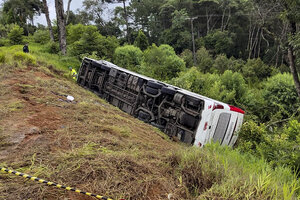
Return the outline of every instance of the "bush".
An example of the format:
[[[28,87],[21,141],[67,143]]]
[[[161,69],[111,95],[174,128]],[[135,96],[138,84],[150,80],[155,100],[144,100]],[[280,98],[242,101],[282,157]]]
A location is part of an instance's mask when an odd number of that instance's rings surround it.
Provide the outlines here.
[[[244,100],[247,90],[247,86],[241,74],[237,72],[233,72],[228,70],[222,75],[212,74],[208,73],[204,74],[200,72],[194,67],[193,67],[188,70],[180,73],[178,77],[171,80],[170,83],[183,88],[217,100],[223,101],[230,104],[239,105]]]
[[[258,155],[257,148],[258,145],[266,140],[265,138],[267,134],[266,127],[265,125],[260,125],[262,126],[257,125],[254,121],[250,120],[249,121],[244,123],[240,131],[239,132],[239,136],[237,144],[240,151]]]
[[[0,47],[3,46],[9,46],[10,44],[10,40],[5,38],[0,38]]]
[[[23,35],[24,31],[23,28],[19,27],[21,26],[15,25],[8,34],[8,38],[9,38],[11,44],[15,45],[16,44],[22,44],[23,40]]]
[[[36,60],[35,57],[34,57],[31,55],[27,53],[20,52],[16,52],[13,56],[13,59],[19,61],[20,61],[28,65],[34,65],[36,64]]]
[[[267,105],[266,106],[269,113],[269,115],[265,117],[267,118],[265,119],[271,119],[276,120],[289,117],[290,116],[300,107],[299,99],[297,95],[292,77],[290,74],[285,73],[283,74],[278,74],[269,78],[264,84],[263,95]]]
[[[46,50],[48,53],[55,54],[59,53],[60,49],[59,44],[56,42],[50,41],[46,46]]]
[[[143,57],[143,53],[139,48],[132,45],[126,45],[122,47],[118,47],[115,51],[114,56],[114,63],[119,66],[136,72],[139,70]]]
[[[220,81],[220,76],[216,74],[204,74],[198,71],[196,67],[192,67],[186,71],[180,72],[179,76],[178,77],[171,80],[170,83],[182,88],[186,89],[199,94],[210,97],[215,96],[214,93],[215,93],[212,89],[212,85],[213,85],[218,81]]]
[[[292,168],[299,176],[300,168],[300,148],[299,144],[300,138],[300,123],[296,120],[291,120],[288,124],[284,126],[283,131],[275,131],[275,133],[266,135],[266,141],[262,143],[258,146],[258,150],[261,155],[275,167],[278,166],[288,166]]]
[[[270,76],[273,68],[265,64],[264,63],[260,58],[257,59],[249,59],[245,65],[243,66],[242,71],[243,76],[245,77],[248,83],[254,83],[265,79]]]
[[[34,42],[42,44],[45,44],[49,42],[50,38],[49,31],[47,30],[37,30],[34,34],[33,36]]]
[[[0,52],[0,63],[5,63],[6,59],[6,57],[4,53]]]
[[[177,77],[179,72],[184,70],[185,68],[185,64],[183,60],[176,55],[174,50],[171,46],[167,45],[162,45],[158,47],[154,44],[153,45],[146,50],[145,49],[144,56],[144,60],[142,64],[140,72],[146,75],[159,80],[169,80],[175,77]]]

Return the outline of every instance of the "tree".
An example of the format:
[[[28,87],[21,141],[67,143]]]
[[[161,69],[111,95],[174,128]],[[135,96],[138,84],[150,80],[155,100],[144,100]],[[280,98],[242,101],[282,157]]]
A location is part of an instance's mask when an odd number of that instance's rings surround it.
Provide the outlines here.
[[[68,0],[67,13],[66,20],[66,24],[68,24],[69,17],[70,13],[70,7],[72,0]]]
[[[185,64],[183,60],[179,57],[176,54],[174,50],[171,46],[167,45],[161,45],[158,47],[154,44],[148,48],[144,53],[144,60],[142,63],[141,70],[140,72],[146,75],[159,80],[169,80],[173,78],[178,76],[179,72],[183,71],[185,68]]]
[[[297,30],[297,22],[300,22],[300,16],[299,12],[300,8],[300,3],[299,1],[289,0],[282,0],[285,10],[284,10],[286,15],[286,19],[289,24],[291,37],[295,37]],[[290,66],[290,70],[292,74],[296,89],[299,99],[300,97],[300,83],[298,74],[295,62],[296,58],[295,59],[294,49],[290,42],[288,45],[288,58]]]
[[[82,57],[82,55],[88,56],[89,55],[95,54],[98,58],[109,60],[111,61],[115,50],[119,45],[118,41],[116,37],[105,37],[101,35],[98,31],[96,26],[88,25],[90,26],[77,25],[73,25],[74,29],[70,29],[72,34],[68,35],[71,36],[69,40],[74,42],[70,45],[71,52],[72,55],[77,56],[80,60]]]
[[[143,53],[138,47],[131,45],[124,45],[126,46],[119,47],[115,50],[114,57],[114,63],[121,67],[137,72],[139,69],[142,62],[143,57]]]
[[[102,20],[103,8],[103,1],[101,0],[84,0],[83,3],[84,11],[81,11],[82,16],[84,12],[84,16],[85,14],[87,18],[88,19],[94,22],[95,24],[103,26],[104,22],[103,18]]]
[[[231,50],[233,46],[233,39],[232,41],[233,36],[227,31],[221,31],[217,30],[215,31],[210,33],[204,37],[204,42],[205,48],[209,50],[213,55],[224,53],[228,56],[230,57],[231,55]]]
[[[28,22],[31,22],[32,27],[34,24],[33,20],[35,15],[40,15],[42,6],[42,2],[39,0],[8,0],[4,2],[3,7],[3,17],[6,24],[10,24],[12,23],[17,24],[25,30],[25,34],[28,35],[29,31],[29,27]]]
[[[55,42],[54,41],[54,36],[52,27],[51,22],[49,15],[49,11],[47,3],[47,0],[43,0],[43,11],[45,14],[46,19],[49,31],[51,41]]]
[[[57,21],[59,32],[59,37],[60,49],[63,55],[65,55],[67,52],[66,34],[66,29],[65,24],[64,13],[63,0],[55,0],[55,5],[56,11]]]
[[[160,39],[160,42],[164,44],[168,44],[172,46],[175,50],[176,53],[180,53],[185,49],[190,49],[191,47],[191,34],[187,31],[185,27],[188,23],[188,19],[187,21],[188,16],[187,12],[184,8],[180,10],[175,10],[172,14],[172,25],[170,29],[168,29],[164,30]]]
[[[141,29],[140,31],[139,29],[138,35],[135,40],[134,43],[134,45],[138,47],[142,50],[148,49],[147,48],[149,45],[148,40],[146,36]]]

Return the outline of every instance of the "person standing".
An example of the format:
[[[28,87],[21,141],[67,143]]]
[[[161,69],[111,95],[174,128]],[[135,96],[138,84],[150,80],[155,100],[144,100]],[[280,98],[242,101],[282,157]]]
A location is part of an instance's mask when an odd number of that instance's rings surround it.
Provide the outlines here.
[[[25,44],[23,48],[23,52],[25,53],[29,53],[29,49],[28,44]]]

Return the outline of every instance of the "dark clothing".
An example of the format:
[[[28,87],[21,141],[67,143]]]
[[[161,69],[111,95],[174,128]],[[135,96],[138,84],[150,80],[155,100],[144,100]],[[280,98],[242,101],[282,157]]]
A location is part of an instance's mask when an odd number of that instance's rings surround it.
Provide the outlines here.
[[[26,44],[23,48],[23,52],[25,53],[29,53],[29,49],[27,45]]]

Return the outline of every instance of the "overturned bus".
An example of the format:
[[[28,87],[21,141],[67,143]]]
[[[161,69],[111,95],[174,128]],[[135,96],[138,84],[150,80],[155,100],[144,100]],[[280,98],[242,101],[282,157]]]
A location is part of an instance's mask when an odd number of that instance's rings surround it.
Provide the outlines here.
[[[125,69],[103,60],[99,61],[87,58],[84,58],[78,73],[77,84],[92,91],[105,100],[129,114],[160,129],[166,134],[183,142],[201,147],[210,141],[218,142],[223,145],[233,146],[237,140],[238,132],[242,125],[244,113],[241,109],[213,99],[167,84]]]

